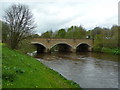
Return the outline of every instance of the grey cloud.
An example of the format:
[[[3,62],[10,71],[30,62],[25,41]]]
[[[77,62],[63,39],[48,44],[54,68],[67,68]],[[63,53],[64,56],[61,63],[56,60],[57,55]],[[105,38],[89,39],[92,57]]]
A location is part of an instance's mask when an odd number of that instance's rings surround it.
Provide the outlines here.
[[[61,28],[65,28],[74,25],[83,25],[85,28],[90,29],[96,26],[106,26],[110,27],[111,25],[116,24],[116,21],[117,19],[115,15],[117,15],[117,1],[119,0],[99,0],[101,1],[95,0],[54,0],[56,1],[50,0],[44,0],[38,1],[40,0],[36,0],[32,1],[23,1],[25,2],[20,1],[20,3],[25,4],[29,6],[34,16],[35,20],[35,21],[37,24],[36,33],[42,33],[48,30],[52,30],[51,29],[54,31],[57,30]],[[5,2],[2,10],[6,9],[11,4],[14,2],[9,3]],[[1,15],[0,17],[1,19]]]

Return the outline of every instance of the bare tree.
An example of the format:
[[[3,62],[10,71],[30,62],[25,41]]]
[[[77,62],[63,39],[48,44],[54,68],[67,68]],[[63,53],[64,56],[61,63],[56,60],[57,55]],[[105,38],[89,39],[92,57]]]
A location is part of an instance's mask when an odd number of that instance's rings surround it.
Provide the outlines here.
[[[16,4],[13,5],[8,9],[5,11],[5,17],[4,15],[5,20],[9,27],[9,32],[8,36],[9,40],[9,44],[12,49],[14,49],[19,45],[17,44],[31,33],[31,32],[35,27],[34,23],[33,16],[29,8],[27,7],[29,6],[18,4],[14,5]]]

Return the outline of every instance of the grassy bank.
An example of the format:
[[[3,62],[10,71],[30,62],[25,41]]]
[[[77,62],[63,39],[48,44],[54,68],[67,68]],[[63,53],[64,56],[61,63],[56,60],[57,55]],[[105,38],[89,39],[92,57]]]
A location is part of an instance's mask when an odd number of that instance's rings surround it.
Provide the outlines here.
[[[104,48],[96,47],[98,48],[94,48],[94,52],[99,52],[112,54],[119,55],[120,53],[120,48],[108,48],[102,47]]]
[[[2,58],[2,74],[3,84],[2,82],[3,88],[79,88],[79,85],[73,82],[74,81],[67,80],[63,77],[61,75],[45,66],[41,63],[35,59],[31,57],[10,49],[4,46],[3,45]]]

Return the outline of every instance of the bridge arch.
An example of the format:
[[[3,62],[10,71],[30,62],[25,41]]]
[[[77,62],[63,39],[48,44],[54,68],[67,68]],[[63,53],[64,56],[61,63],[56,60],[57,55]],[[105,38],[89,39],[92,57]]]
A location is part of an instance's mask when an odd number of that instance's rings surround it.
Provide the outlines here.
[[[34,43],[31,43],[36,46],[37,52],[38,53],[42,53],[46,52],[47,48],[44,44],[40,43],[36,43],[38,42]]]
[[[57,50],[55,51],[62,52],[72,52],[72,45],[69,44],[65,42],[60,42],[55,44],[50,47],[50,50],[51,52],[53,48]]]
[[[87,43],[86,43],[82,42],[84,43],[79,43],[76,47],[76,52],[86,52],[91,51],[91,45],[90,45]]]
[[[41,50],[47,52],[51,52],[50,49],[56,45],[61,45],[59,46],[65,47],[66,45],[67,49],[68,50],[69,50],[73,52],[80,51],[81,51],[80,48],[81,47],[85,48],[83,47],[86,46],[86,50],[91,51],[92,51],[93,45],[93,40],[89,39],[53,39],[49,38],[51,39],[39,38],[35,38],[31,40],[31,44],[34,44],[38,46],[38,45],[41,46],[41,45],[45,48]],[[84,52],[84,49],[83,50]]]

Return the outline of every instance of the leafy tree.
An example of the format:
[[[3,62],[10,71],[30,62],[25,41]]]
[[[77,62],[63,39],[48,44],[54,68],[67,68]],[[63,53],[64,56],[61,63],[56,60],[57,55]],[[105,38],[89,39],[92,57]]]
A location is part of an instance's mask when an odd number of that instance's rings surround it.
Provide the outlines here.
[[[40,36],[43,38],[52,38],[52,33],[54,32],[50,31],[47,31]]]
[[[118,36],[119,32],[119,26],[112,26],[111,29],[113,35],[112,36],[112,46],[116,48],[118,47],[118,43],[119,37],[118,38],[119,34]]]
[[[88,30],[87,32],[86,30],[86,37],[87,35],[89,39],[92,39],[92,34],[91,36],[92,30]]]
[[[82,38],[80,39],[85,38],[86,38],[86,31],[82,26],[78,26],[80,27],[77,27],[76,31],[77,29],[77,33],[75,34],[79,34],[77,36],[77,38]]]
[[[95,39],[95,36],[101,34],[102,34],[102,30],[104,30],[100,27],[95,27],[92,31],[91,35],[92,33],[92,38]]]
[[[68,38],[73,38],[73,26],[71,26],[71,27],[67,29],[67,32],[65,37]]]
[[[65,29],[60,29],[57,33],[55,37],[60,38],[65,38],[66,34],[66,33]]]
[[[37,34],[34,34],[30,36],[33,38],[37,38],[41,37]]]
[[[17,47],[19,42],[26,38],[29,34],[30,35],[31,32],[35,27],[33,19],[33,16],[29,8],[27,7],[29,6],[18,4],[14,5],[16,4],[14,4],[5,11],[5,15],[4,18],[6,22],[9,27],[8,37],[9,39],[9,44],[12,49],[18,48]]]
[[[85,38],[86,36],[86,30],[81,26],[77,27],[79,26],[70,26],[72,27],[68,28],[66,36],[68,38],[72,38],[76,39],[76,38],[80,39],[81,38]]]

